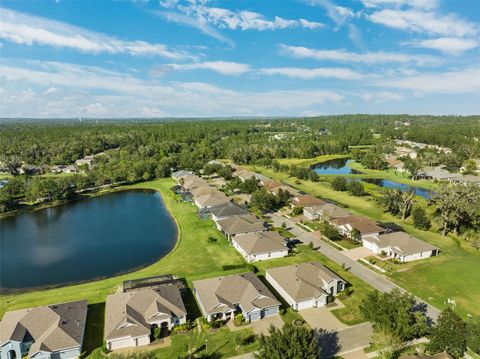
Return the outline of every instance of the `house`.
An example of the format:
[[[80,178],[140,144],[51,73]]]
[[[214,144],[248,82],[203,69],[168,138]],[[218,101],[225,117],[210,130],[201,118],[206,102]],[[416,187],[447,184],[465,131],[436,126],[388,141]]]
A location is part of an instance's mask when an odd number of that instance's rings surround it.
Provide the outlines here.
[[[327,203],[322,206],[320,206],[316,210],[315,215],[319,215],[317,219],[324,221],[330,221],[334,219],[346,217],[353,215],[345,209],[336,205],[336,204],[331,203]],[[311,212],[310,209],[309,212]],[[305,213],[305,208],[304,211]]]
[[[50,172],[55,173],[62,173],[67,166],[68,165],[55,165],[50,168]]]
[[[266,279],[294,310],[299,310],[325,306],[329,300],[345,289],[347,282],[329,269],[318,262],[308,262],[287,266],[271,268],[266,270]]]
[[[407,262],[430,257],[438,255],[440,249],[404,232],[394,232],[389,234],[366,236],[362,238],[363,247],[364,246],[376,254],[384,253],[388,256],[401,262]]]
[[[179,171],[173,172],[171,175],[174,180],[178,183],[180,182],[180,180],[185,178],[186,177],[190,176],[194,174],[192,171],[180,170]]]
[[[7,312],[0,322],[0,359],[19,359],[24,357],[44,359],[67,359],[79,357],[82,352],[87,313],[87,300],[78,301],[51,305]]]
[[[242,313],[247,322],[257,321],[263,318],[278,315],[280,303],[253,272],[244,273],[195,281],[193,283],[193,290],[203,316],[209,321],[233,319],[236,312]]]
[[[480,176],[468,175],[463,175],[463,176],[455,178],[451,180],[452,182],[463,183],[465,184],[470,183],[480,184]]]
[[[150,344],[151,336],[155,327],[166,330],[170,330],[176,325],[185,324],[187,313],[179,290],[176,284],[171,283],[150,288],[146,288],[125,292],[120,292],[113,294],[107,296],[106,303],[105,326],[105,337],[106,345],[108,350],[113,350],[122,348],[133,347]]]
[[[266,177],[260,174],[241,169],[237,169],[239,170],[235,171],[234,175],[240,178],[241,181],[244,182],[247,180],[251,179],[253,177],[262,183],[259,184],[263,184],[264,181],[268,181],[270,180]]]
[[[243,207],[233,202],[230,201],[225,203],[210,207],[209,211],[213,220],[216,222],[220,220],[235,216],[248,215],[249,211]]]
[[[24,174],[33,175],[40,174],[42,173],[42,169],[41,167],[25,164],[18,168],[17,170],[19,174]]]
[[[265,260],[284,257],[288,255],[288,248],[284,237],[277,232],[272,231],[250,233],[239,236],[234,236],[232,239],[232,244],[248,262],[252,262],[261,260]]]
[[[233,236],[242,235],[250,233],[262,232],[266,230],[263,220],[259,219],[259,218],[252,214],[245,215],[235,216],[220,220],[216,221],[217,227],[230,241]]]
[[[261,181],[263,182],[263,187],[267,189],[271,194],[277,195],[278,192],[281,188],[283,191],[287,191],[289,192],[291,196],[297,196],[301,194],[298,191],[291,187],[286,185],[284,185],[281,183],[270,180]]]
[[[438,167],[424,167],[419,170],[417,176],[417,178],[422,179],[430,179],[435,181],[446,180],[451,181],[459,178],[463,176],[462,175],[458,173],[451,173],[445,169],[441,166],[436,166]]]
[[[89,166],[87,167],[91,169],[94,161],[94,156],[90,155],[89,155],[75,161],[75,165],[79,167],[85,165]]]
[[[197,197],[196,197],[194,201],[196,206],[200,209],[204,208],[208,208],[214,206],[226,203],[230,201],[230,200],[224,193],[217,190],[214,192],[209,194],[205,194],[201,196]]]
[[[209,186],[207,182],[203,179],[195,175],[191,175],[184,178],[183,187],[185,190],[190,191],[196,188],[201,187]]]
[[[308,194],[302,194],[304,195],[299,195],[292,198],[291,202],[292,206],[297,207],[302,207],[302,208],[314,206],[321,206],[325,204],[326,204],[326,202]]]
[[[205,186],[203,186],[195,188],[190,191],[191,195],[195,198],[195,197],[199,197],[207,194],[211,194],[217,192],[218,190],[214,188],[207,185]]]
[[[365,237],[365,236],[378,235],[382,234],[386,232],[386,230],[378,225],[376,222],[361,216],[351,215],[352,216],[337,218],[330,221],[331,224],[336,227],[340,234],[350,239],[359,240]],[[360,234],[360,238],[353,238],[352,232],[354,229],[358,230]]]
[[[63,170],[64,173],[78,173],[79,171],[77,167],[73,165],[68,165],[70,166],[66,166]]]

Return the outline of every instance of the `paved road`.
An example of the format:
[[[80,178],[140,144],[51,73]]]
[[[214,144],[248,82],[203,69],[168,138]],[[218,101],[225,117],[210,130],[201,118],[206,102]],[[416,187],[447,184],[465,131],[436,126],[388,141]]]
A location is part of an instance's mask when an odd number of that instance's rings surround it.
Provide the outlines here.
[[[269,215],[273,222],[274,226],[280,226],[284,221],[287,226],[288,230],[304,243],[308,243],[312,242],[319,252],[326,256],[335,262],[348,268],[351,273],[369,284],[376,289],[382,292],[388,292],[395,288],[397,288],[405,292],[405,290],[395,284],[390,280],[348,257],[327,243],[321,240],[311,233],[308,232],[292,221],[276,213],[274,213]],[[426,307],[427,315],[435,321],[436,321],[440,312],[438,309],[424,302],[420,298],[416,297],[417,303],[423,303]]]

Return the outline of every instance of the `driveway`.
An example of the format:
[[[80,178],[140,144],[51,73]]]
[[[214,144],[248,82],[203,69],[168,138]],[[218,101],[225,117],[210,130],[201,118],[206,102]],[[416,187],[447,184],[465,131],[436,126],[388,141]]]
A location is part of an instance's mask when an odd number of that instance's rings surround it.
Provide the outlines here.
[[[255,334],[262,334],[266,335],[268,334],[268,330],[272,324],[275,328],[282,328],[284,324],[283,320],[282,319],[279,315],[275,315],[275,316],[264,318],[260,320],[255,321],[250,324],[251,328],[254,330]]]
[[[298,312],[301,315],[311,328],[318,329],[324,329],[330,331],[336,331],[341,330],[347,328],[347,326],[339,321],[331,312],[330,310],[324,307],[318,308],[310,308],[302,310]]]
[[[367,322],[367,323],[358,324],[339,331],[338,334],[339,343],[341,347],[339,354],[340,355],[345,352],[349,352],[360,349],[366,347],[370,344],[373,331],[371,324]]]
[[[269,215],[277,227],[283,222],[286,223],[288,229],[298,238],[307,244],[310,242],[314,243],[318,251],[338,264],[346,267],[351,273],[369,284],[376,289],[382,292],[390,292],[392,289],[397,288],[404,292],[406,291],[395,284],[384,276],[380,275],[345,255],[327,243],[322,241],[310,232],[307,232],[291,221],[287,218],[283,217],[276,213]],[[417,302],[425,306],[427,315],[435,321],[438,317],[440,311],[436,308],[422,301],[420,298],[416,297]]]
[[[345,251],[342,252],[342,253],[353,260],[358,260],[372,255],[373,253],[367,248],[363,247],[359,247],[357,248],[352,249]]]

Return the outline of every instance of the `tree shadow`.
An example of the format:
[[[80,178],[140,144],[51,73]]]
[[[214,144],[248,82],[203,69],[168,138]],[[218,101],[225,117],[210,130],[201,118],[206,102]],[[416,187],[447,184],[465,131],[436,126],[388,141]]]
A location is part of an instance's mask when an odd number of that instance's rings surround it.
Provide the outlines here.
[[[331,331],[323,329],[317,329],[316,333],[318,344],[321,349],[320,359],[326,359],[335,357],[341,350],[341,346],[339,340],[337,331]]]
[[[412,307],[412,311],[415,312],[417,312],[422,314],[425,316],[427,321],[427,325],[430,327],[434,325],[434,322],[432,318],[428,316],[428,309],[427,304],[423,302],[415,301],[415,305]]]

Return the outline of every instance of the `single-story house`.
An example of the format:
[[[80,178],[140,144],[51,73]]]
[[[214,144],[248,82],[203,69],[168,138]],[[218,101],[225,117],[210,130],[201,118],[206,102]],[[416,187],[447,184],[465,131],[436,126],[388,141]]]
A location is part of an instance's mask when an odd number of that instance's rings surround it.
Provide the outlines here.
[[[193,283],[193,290],[200,308],[203,315],[208,321],[233,319],[235,313],[242,313],[247,322],[255,321],[267,317],[278,315],[280,303],[269,290],[253,272],[244,273],[195,281]]]
[[[440,249],[404,232],[394,232],[388,234],[368,236],[362,238],[363,246],[367,248],[377,255],[383,252],[388,256],[401,262],[407,262],[430,257],[438,255]]]
[[[243,182],[252,178],[253,177],[257,179],[258,180],[260,180],[260,178],[257,178],[257,174],[256,173],[244,170],[238,170],[234,172],[234,175],[238,177]]]
[[[207,208],[229,202],[230,200],[224,193],[217,190],[215,192],[197,197],[196,197],[194,201],[196,206],[201,209],[203,208]]]
[[[304,214],[308,219],[313,220],[323,220],[328,221],[339,218],[351,216],[352,214],[346,210],[332,203],[326,203],[322,205],[316,206],[304,207]]]
[[[326,204],[326,202],[322,200],[308,194],[304,194],[302,195],[298,195],[292,198],[291,201],[292,206],[297,207],[302,207],[302,208],[314,206],[321,206]]]
[[[249,233],[262,232],[266,230],[266,228],[263,220],[252,214],[245,215],[235,216],[220,220],[216,221],[217,227],[230,241],[233,236],[242,235]]]
[[[309,262],[287,266],[270,268],[266,270],[266,279],[272,286],[285,300],[294,310],[300,310],[308,308],[325,306],[331,298],[337,295],[337,293],[343,291],[347,282],[329,269],[318,262]]]
[[[179,183],[181,179],[194,174],[192,171],[182,170],[178,170],[180,171],[173,172],[171,175],[174,180],[178,183]]]
[[[24,357],[35,359],[67,359],[79,357],[82,352],[87,313],[87,300],[78,301],[6,312],[0,323],[0,359],[20,359]]]
[[[470,183],[480,184],[480,176],[470,175],[463,175],[463,176],[455,178],[451,180],[452,182],[463,183],[465,184]]]
[[[265,260],[284,257],[288,255],[288,248],[284,237],[277,232],[272,231],[250,233],[239,236],[234,236],[232,239],[232,244],[248,262],[252,262],[261,260]]]
[[[90,155],[89,156],[85,156],[84,158],[76,160],[75,163],[76,167],[77,166],[87,165],[90,169],[92,167],[94,160],[94,156]]]
[[[78,173],[79,171],[77,167],[73,165],[68,165],[70,166],[66,166],[63,170],[64,173]]]
[[[191,194],[194,198],[202,196],[207,194],[211,194],[216,192],[218,191],[217,189],[207,185],[205,186],[203,186],[195,188],[190,191]]]
[[[150,344],[151,334],[155,327],[166,330],[170,330],[176,325],[185,324],[187,313],[179,289],[175,283],[169,283],[150,288],[141,289],[125,292],[120,292],[107,296],[106,303],[105,326],[105,337],[106,345],[108,350],[113,350],[122,348],[133,347]]]
[[[376,222],[371,220],[364,217],[353,215],[349,215],[351,216],[345,217],[337,218],[330,221],[331,224],[336,227],[340,234],[344,236],[355,240],[359,240],[365,237],[365,236],[378,235],[382,234],[386,232],[386,230],[378,225]],[[361,238],[352,238],[352,232],[354,229],[359,230]]]
[[[249,211],[245,208],[235,203],[231,201],[210,207],[209,210],[212,219],[216,222],[220,220],[235,216],[248,215]]]
[[[435,167],[424,167],[419,170],[417,174],[417,178],[424,179],[430,179],[436,181],[445,180],[450,181],[462,177],[462,175],[458,173],[452,173],[448,171],[442,166]]]
[[[297,196],[301,194],[295,189],[289,186],[285,185],[281,183],[270,180],[266,180],[261,182],[263,182],[263,187],[267,189],[271,194],[277,195],[280,189],[284,191],[286,191],[292,196]]]
[[[204,187],[210,185],[205,180],[195,175],[191,175],[184,178],[183,187],[185,190],[190,191],[199,187]]]
[[[60,164],[62,165],[55,165],[51,167],[50,168],[50,172],[55,173],[62,173],[67,166],[68,165],[64,165]]]

